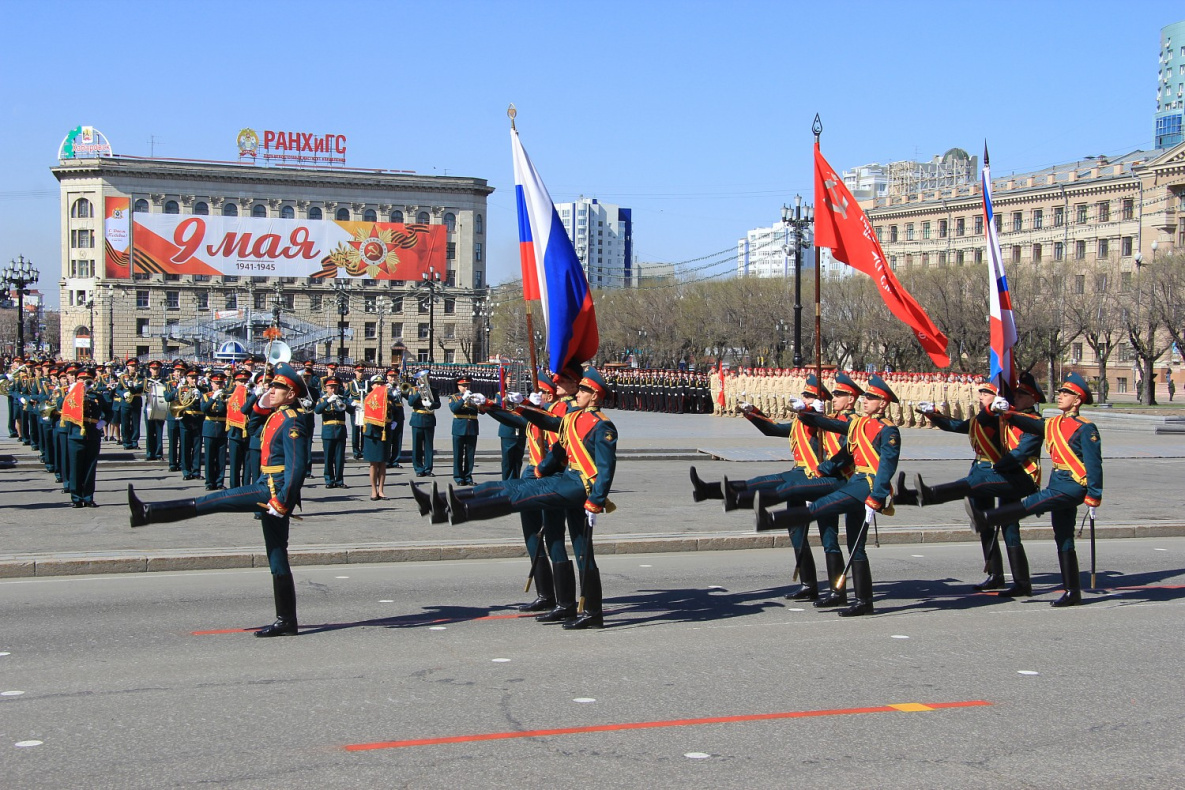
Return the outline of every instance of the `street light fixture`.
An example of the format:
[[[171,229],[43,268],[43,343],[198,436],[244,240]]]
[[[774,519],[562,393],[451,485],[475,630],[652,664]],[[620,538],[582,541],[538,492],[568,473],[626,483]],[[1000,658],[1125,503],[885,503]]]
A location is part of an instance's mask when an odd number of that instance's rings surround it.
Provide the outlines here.
[[[801,334],[801,285],[802,251],[807,242],[807,232],[813,220],[813,211],[811,206],[807,206],[804,213],[801,195],[796,195],[793,209],[786,205],[782,207],[782,221],[787,228],[793,232],[795,300],[794,305],[794,349],[793,364],[797,369],[803,366]]]
[[[441,278],[440,273],[430,266],[429,271],[422,274],[422,281],[419,286],[428,290],[429,296],[428,359],[430,365],[434,363],[434,308],[437,295],[444,287]]]
[[[380,295],[376,300],[376,309],[378,313],[378,329],[377,366],[382,369],[383,363],[383,328],[385,315],[393,303],[386,295]]]
[[[31,261],[26,261],[22,254],[0,272],[0,281],[5,287],[16,291],[18,303],[18,318],[17,322],[18,344],[17,353],[23,356],[25,352],[24,325],[24,313],[23,304],[24,296],[28,291],[28,286],[36,282],[39,278],[39,270],[33,266]]]
[[[339,335],[338,362],[339,366],[344,366],[346,361],[345,336],[345,317],[349,314],[350,284],[349,280],[337,280],[333,286],[337,296],[339,317],[338,322]]]

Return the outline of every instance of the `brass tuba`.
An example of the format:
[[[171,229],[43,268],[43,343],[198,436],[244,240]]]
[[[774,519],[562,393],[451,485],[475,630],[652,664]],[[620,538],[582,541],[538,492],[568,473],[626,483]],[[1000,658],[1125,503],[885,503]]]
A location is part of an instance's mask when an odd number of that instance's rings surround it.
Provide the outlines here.
[[[415,376],[416,387],[420,395],[425,408],[431,408],[435,403],[432,391],[430,385],[430,372],[427,370],[423,370]]]

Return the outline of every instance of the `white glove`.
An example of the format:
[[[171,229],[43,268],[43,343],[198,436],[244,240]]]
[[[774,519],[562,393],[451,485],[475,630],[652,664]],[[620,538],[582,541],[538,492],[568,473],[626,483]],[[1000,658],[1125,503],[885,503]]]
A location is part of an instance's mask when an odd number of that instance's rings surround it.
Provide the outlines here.
[[[524,402],[525,398],[521,392],[510,392],[506,394],[505,400],[508,404],[516,406]]]
[[[254,393],[257,397],[261,397],[265,391],[265,386],[261,383],[255,387]]]
[[[528,401],[532,404],[536,406],[542,406],[542,397],[541,393],[537,392],[533,392],[528,396]]]
[[[417,375],[417,377],[426,377],[431,373],[427,370],[421,370]]]
[[[398,424],[398,423],[393,421],[389,424],[389,428],[393,430],[397,428]]]
[[[481,406],[485,404],[487,400],[485,396],[480,393],[471,393],[471,397],[469,399],[470,403],[476,406]]]
[[[586,511],[586,517],[588,526],[591,528],[595,527],[596,522],[597,518],[597,514]]]
[[[1097,510],[1095,506],[1091,506],[1088,510],[1089,517],[1093,522],[1096,518],[1097,514]]]
[[[743,401],[738,404],[738,407],[743,413],[748,414],[752,412],[754,408],[752,404],[744,401]]]
[[[103,431],[107,425],[107,421],[100,419],[96,424],[97,431]]]
[[[266,512],[269,515],[276,518],[283,518],[283,515],[276,510],[273,506],[269,504]]]
[[[806,403],[801,398],[795,397],[790,397],[790,407],[792,411],[797,412],[805,411],[807,407]]]
[[[1002,397],[998,397],[993,400],[990,408],[994,413],[1002,414],[1010,409],[1010,405],[1006,399]]]
[[[865,524],[871,523],[876,513],[876,511],[870,506],[866,504],[865,507]]]
[[[824,400],[818,399],[812,404],[812,408],[819,413],[824,413],[825,409],[825,405]]]
[[[26,405],[27,401],[25,397],[21,397],[20,396],[19,401],[21,405]]]
[[[917,404],[917,410],[924,414],[932,414],[935,410],[933,402],[923,401]]]

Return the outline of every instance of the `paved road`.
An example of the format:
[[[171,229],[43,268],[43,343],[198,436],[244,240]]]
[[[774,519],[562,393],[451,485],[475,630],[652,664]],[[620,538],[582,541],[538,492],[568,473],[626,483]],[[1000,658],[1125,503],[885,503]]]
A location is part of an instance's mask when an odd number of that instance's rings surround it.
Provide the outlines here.
[[[522,559],[298,568],[298,592],[305,633],[296,638],[258,640],[239,630],[270,620],[267,573],[259,570],[0,580],[0,739],[5,787],[161,788],[216,785],[237,787],[721,787],[1170,787],[1185,771],[1179,686],[1185,538],[1103,541],[1103,582],[1115,595],[1087,594],[1087,606],[1052,610],[1055,563],[1050,543],[1030,545],[1039,598],[1013,602],[964,592],[980,571],[977,545],[892,546],[873,551],[878,615],[849,621],[780,599],[789,575],[788,552],[777,550],[605,556],[602,560],[611,626],[600,632],[572,633],[509,616],[526,568]],[[396,746],[390,742],[457,737],[458,742]],[[387,745],[354,752],[347,745]]]

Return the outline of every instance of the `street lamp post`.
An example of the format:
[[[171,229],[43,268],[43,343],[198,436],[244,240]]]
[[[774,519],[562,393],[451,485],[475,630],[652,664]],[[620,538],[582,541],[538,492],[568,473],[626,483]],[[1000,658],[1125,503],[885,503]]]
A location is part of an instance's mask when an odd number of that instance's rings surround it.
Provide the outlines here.
[[[92,292],[86,303],[89,314],[88,333],[90,337],[90,347],[88,350],[88,355],[93,361],[96,357],[95,352],[94,308],[95,304],[94,293]]]
[[[801,284],[802,252],[807,230],[813,220],[811,207],[808,205],[804,214],[801,195],[796,195],[793,209],[786,205],[782,206],[782,221],[787,228],[793,231],[794,271],[795,296],[794,307],[794,330],[793,337],[794,347],[793,366],[799,368],[803,363],[801,331]]]
[[[779,317],[776,321],[775,326],[778,336],[776,359],[776,367],[782,367],[782,354],[786,345],[786,332],[789,326],[785,319]]]
[[[440,274],[433,267],[429,267],[429,271],[422,274],[421,287],[428,290],[429,307],[428,348],[428,362],[431,366],[434,362],[434,307],[438,291],[443,288]]]
[[[17,294],[18,306],[18,315],[17,326],[18,344],[17,353],[23,356],[25,351],[24,326],[24,311],[23,302],[24,296],[28,291],[28,286],[36,282],[39,277],[39,271],[30,261],[26,261],[22,254],[0,272],[0,279],[5,287],[15,290]]]
[[[392,304],[391,300],[384,295],[380,295],[376,301],[376,309],[378,313],[378,329],[377,366],[382,369],[383,363],[383,329],[385,314]]]
[[[339,317],[338,322],[339,335],[338,358],[338,366],[344,366],[346,357],[345,350],[345,318],[349,313],[350,284],[348,280],[338,280],[334,285],[334,289],[337,295]]]
[[[476,357],[478,362],[489,359],[490,354],[491,310],[490,299],[488,293],[482,300],[475,300],[474,313],[476,323],[478,346]]]
[[[108,283],[106,289],[109,316],[108,339],[108,350],[107,359],[112,361],[115,359],[114,350],[114,300],[115,288],[114,284]]]

